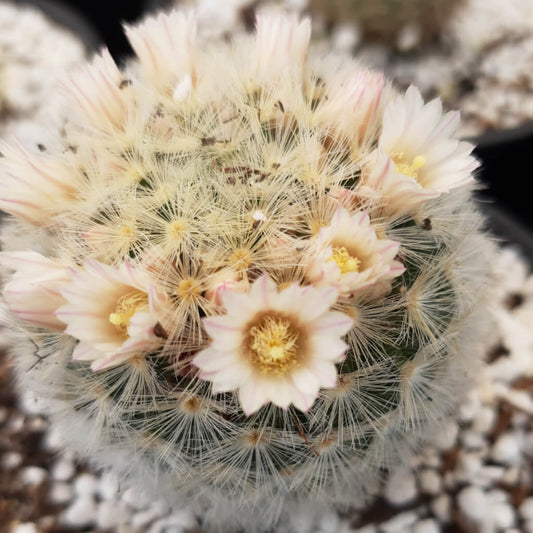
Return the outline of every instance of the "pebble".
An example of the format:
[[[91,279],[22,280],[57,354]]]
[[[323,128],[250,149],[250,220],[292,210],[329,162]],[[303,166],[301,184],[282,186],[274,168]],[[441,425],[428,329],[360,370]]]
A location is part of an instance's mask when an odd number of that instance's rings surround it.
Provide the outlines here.
[[[32,431],[33,432],[42,432],[46,430],[47,424],[46,420],[40,416],[38,416],[33,418],[28,421],[27,426],[28,430]]]
[[[44,482],[48,475],[48,472],[44,468],[33,466],[28,466],[23,469],[20,473],[21,479],[26,485],[35,486],[39,485]]]
[[[97,505],[93,498],[85,496],[76,499],[63,513],[61,519],[64,524],[69,527],[73,527],[84,528],[94,526],[97,513]]]
[[[479,410],[474,419],[472,423],[472,429],[477,432],[485,434],[491,430],[494,425],[495,419],[496,418],[494,410],[490,407],[484,406]]]
[[[71,501],[73,497],[74,493],[72,486],[68,483],[62,482],[57,482],[52,484],[48,496],[51,503],[59,505],[64,505]]]
[[[504,478],[505,472],[505,468],[497,466],[484,466],[480,468],[480,469],[472,480],[473,483],[486,487],[491,486],[495,482]]]
[[[412,472],[399,469],[391,474],[386,484],[384,491],[384,497],[392,504],[398,506],[414,500],[416,498],[417,494],[416,480]]]
[[[37,522],[38,531],[40,532],[45,531],[45,532],[52,531],[54,528],[57,521],[57,520],[56,516],[52,515],[48,515],[46,516],[40,517]]]
[[[473,394],[469,394],[465,402],[463,402],[459,409],[459,415],[460,419],[464,422],[468,422],[472,421],[478,412],[481,406],[481,400],[478,394],[475,394],[475,390]]]
[[[456,444],[459,429],[457,424],[453,421],[449,421],[441,428],[438,434],[436,439],[432,440],[433,443],[438,450],[444,451],[450,449]]]
[[[23,458],[21,454],[17,452],[7,452],[2,456],[1,463],[3,469],[7,470],[11,470],[16,468],[20,466],[23,462]]]
[[[53,465],[51,469],[51,475],[52,479],[59,481],[68,481],[74,476],[75,472],[75,467],[72,461],[68,460],[65,456],[56,461]]]
[[[333,512],[327,512],[319,519],[319,527],[320,531],[329,532],[335,532],[339,531],[339,517],[337,513]]]
[[[52,426],[47,432],[43,440],[43,447],[50,451],[54,451],[62,448],[64,444],[64,439],[61,434],[56,428]]]
[[[29,522],[25,522],[27,523],[22,523],[17,525],[12,528],[10,533],[39,533],[36,524]]]
[[[457,478],[467,481],[471,479],[475,475],[479,472],[482,466],[482,461],[480,455],[477,453],[469,453],[461,452],[459,458],[457,469]]]
[[[513,527],[515,524],[516,516],[515,518],[515,513],[511,505],[504,503],[500,503],[490,507],[490,512],[492,520],[495,526],[500,529],[505,529]]]
[[[451,497],[447,494],[443,494],[433,500],[430,505],[431,509],[440,522],[445,523],[449,522],[451,517]]]
[[[84,473],[76,477],[74,484],[74,489],[75,493],[79,496],[91,496],[95,494],[97,490],[98,486],[98,481],[96,477],[91,474]]]
[[[409,511],[411,512],[403,512],[395,516],[389,520],[384,523],[380,524],[380,529],[385,533],[404,533],[410,530],[415,523],[417,522],[418,518],[418,514],[415,512]]]
[[[490,491],[486,493],[487,502],[490,508],[493,504],[494,505],[502,503],[506,503],[509,501],[509,497],[508,493],[502,490],[496,489]]]
[[[140,511],[134,515],[132,519],[132,523],[133,527],[138,528],[143,528],[156,519],[159,518],[169,512],[168,506],[163,502],[158,501],[151,505],[148,509]]]
[[[97,494],[101,499],[107,500],[115,498],[119,490],[119,482],[116,476],[110,472],[104,472],[100,477],[97,489]]]
[[[457,499],[459,507],[465,516],[476,522],[481,522],[486,518],[487,508],[487,499],[485,493],[478,487],[474,486],[470,486],[465,488],[458,494]]]
[[[468,450],[483,451],[487,451],[488,447],[487,443],[483,435],[471,430],[467,430],[461,433],[461,441],[464,447]]]
[[[533,522],[533,496],[529,497],[523,501],[519,508],[520,516],[525,520],[532,520]]]
[[[413,528],[412,533],[440,533],[441,529],[439,524],[435,519],[430,518],[419,521]]]
[[[520,439],[518,435],[513,433],[505,433],[500,436],[494,444],[491,451],[491,456],[494,461],[502,464],[511,465],[516,465],[520,463],[521,457]]]
[[[441,478],[435,470],[429,469],[423,469],[419,475],[419,479],[421,490],[424,494],[435,495],[439,493],[442,487],[442,482]]]
[[[173,513],[169,516],[154,523],[148,531],[148,533],[170,533],[170,531],[177,531],[181,533],[188,529],[190,529],[198,526],[197,522],[191,512],[186,509],[182,509]]]
[[[501,479],[502,483],[506,484],[507,485],[514,485],[518,484],[520,477],[520,469],[517,467],[512,467],[505,470],[503,475]]]
[[[146,504],[147,499],[140,491],[134,488],[128,488],[122,495],[122,500],[134,509],[137,510],[141,510]]]
[[[98,510],[96,520],[98,528],[106,530],[117,527],[124,518],[123,514],[120,510],[119,503],[115,500],[102,501],[98,506]]]
[[[439,455],[437,451],[433,448],[429,447],[425,447],[421,450],[420,457],[421,458],[420,463],[429,467],[437,468],[441,465],[441,460]]]

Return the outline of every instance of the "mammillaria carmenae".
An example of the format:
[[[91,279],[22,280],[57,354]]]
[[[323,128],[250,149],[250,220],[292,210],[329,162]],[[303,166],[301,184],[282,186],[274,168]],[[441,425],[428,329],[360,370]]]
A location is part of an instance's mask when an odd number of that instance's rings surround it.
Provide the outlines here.
[[[480,232],[481,222],[470,197],[476,161],[469,155],[473,146],[453,139],[459,115],[442,113],[439,100],[424,104],[415,87],[397,96],[377,73],[362,70],[352,60],[309,54],[310,22],[269,14],[258,19],[256,35],[229,45],[202,48],[196,44],[194,15],[173,12],[125,29],[138,57],[122,73],[105,51],[84,71],[72,74],[65,86],[71,102],[70,120],[61,133],[64,149],[30,153],[20,146],[1,145],[0,207],[14,216],[3,226],[3,265],[14,272],[4,285],[4,300],[18,335],[12,354],[22,382],[50,399],[51,416],[74,449],[171,499],[206,503],[205,526],[233,531],[241,524],[249,530],[271,528],[287,506],[303,499],[357,505],[366,499],[385,470],[408,453],[421,436],[453,408],[476,361],[476,339],[484,325],[482,309],[491,247]]]

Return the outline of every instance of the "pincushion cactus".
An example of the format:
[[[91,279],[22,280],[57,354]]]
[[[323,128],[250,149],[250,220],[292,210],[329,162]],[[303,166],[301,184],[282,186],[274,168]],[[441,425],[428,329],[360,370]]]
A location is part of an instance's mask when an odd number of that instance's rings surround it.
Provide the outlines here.
[[[71,120],[61,132],[64,148],[32,154],[19,145],[1,144],[0,207],[13,216],[3,227],[4,302],[17,335],[12,354],[21,383],[49,399],[52,418],[70,447],[172,501],[197,502],[205,507],[205,528],[268,530],[290,506],[304,500],[340,504],[362,505],[389,467],[401,459],[456,405],[477,359],[477,340],[485,324],[482,314],[491,246],[481,232],[482,221],[471,200],[476,164],[469,144],[453,139],[459,115],[442,112],[438,99],[425,104],[415,87],[396,95],[380,75],[360,68],[351,60],[309,53],[310,22],[269,14],[258,19],[256,35],[214,48],[197,46],[195,16],[174,11],[125,29],[138,58],[121,72],[106,51],[65,83]]]

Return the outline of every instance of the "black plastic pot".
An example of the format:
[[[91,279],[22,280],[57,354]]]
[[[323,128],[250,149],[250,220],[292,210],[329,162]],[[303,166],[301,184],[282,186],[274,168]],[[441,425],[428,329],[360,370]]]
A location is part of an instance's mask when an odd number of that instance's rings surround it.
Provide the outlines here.
[[[478,176],[487,189],[480,195],[485,198],[492,198],[522,225],[533,231],[533,220],[532,197],[529,191],[533,180],[533,120],[519,127],[504,130],[487,132],[477,138],[468,139],[476,145],[475,154],[482,163]]]

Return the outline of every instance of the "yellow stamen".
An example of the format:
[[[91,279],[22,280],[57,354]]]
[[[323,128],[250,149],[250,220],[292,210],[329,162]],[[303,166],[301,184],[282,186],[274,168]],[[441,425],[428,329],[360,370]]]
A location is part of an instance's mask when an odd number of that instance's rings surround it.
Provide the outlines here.
[[[319,220],[312,220],[309,225],[312,234],[315,235],[319,233],[320,228],[328,226],[327,225],[327,224]]]
[[[183,299],[194,299],[201,295],[202,289],[201,282],[194,278],[185,278],[179,282],[178,286],[176,290],[176,295]]]
[[[187,228],[187,223],[182,219],[177,219],[170,222],[167,227],[167,234],[170,239],[176,241],[180,240],[185,232]]]
[[[253,363],[258,366],[261,372],[265,374],[283,375],[297,362],[298,342],[299,332],[287,318],[276,316],[266,316],[255,326],[250,329],[250,350]]]
[[[139,291],[135,291],[122,296],[118,301],[114,313],[109,314],[109,320],[121,333],[126,334],[129,326],[131,317],[141,308],[148,306],[148,296],[146,293]]]
[[[350,255],[345,247],[333,247],[333,253],[329,260],[332,260],[336,263],[340,270],[341,274],[344,274],[352,272],[358,272],[360,267],[361,261],[356,257]]]
[[[119,236],[128,239],[130,239],[134,237],[135,230],[130,226],[128,225],[122,225],[119,229]]]
[[[249,251],[242,248],[238,248],[232,253],[230,257],[230,264],[240,270],[246,270],[251,262],[251,255]]]
[[[426,158],[420,155],[415,156],[410,164],[406,160],[406,156],[402,153],[392,154],[392,158],[396,166],[397,171],[400,173],[413,178],[414,180],[418,179],[418,172],[426,163]]]

